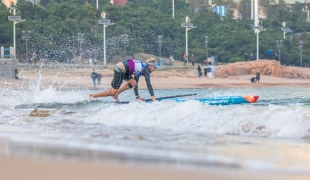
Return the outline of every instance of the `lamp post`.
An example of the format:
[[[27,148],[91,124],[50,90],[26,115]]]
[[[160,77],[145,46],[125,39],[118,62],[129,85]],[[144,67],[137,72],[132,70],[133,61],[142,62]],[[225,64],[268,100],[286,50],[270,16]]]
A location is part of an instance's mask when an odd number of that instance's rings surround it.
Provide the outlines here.
[[[161,57],[161,52],[162,40],[162,36],[160,35],[158,35],[158,41],[159,49],[160,59]]]
[[[11,7],[10,9],[10,13],[14,15],[12,16],[8,16],[8,20],[11,21],[13,21],[13,39],[14,53],[14,57],[16,60],[16,32],[15,28],[16,24],[20,22],[24,21],[26,20],[21,20],[21,16],[16,16],[16,10],[19,10],[15,7]]]
[[[98,9],[98,0],[96,0],[96,9]]]
[[[279,61],[281,65],[281,58],[280,49],[281,49],[283,45],[282,46],[283,41],[281,40],[276,40],[276,45],[279,50]]]
[[[188,57],[188,31],[195,28],[197,27],[192,25],[194,24],[188,22],[190,22],[190,18],[189,20],[188,16],[186,16],[186,23],[181,23],[181,26],[185,28],[186,30],[186,57]],[[188,62],[187,60],[187,64],[188,66]]]
[[[81,54],[82,47],[82,43],[84,40],[84,33],[78,33],[78,35],[77,39],[79,43],[79,55],[81,59],[81,55],[82,53]]]
[[[282,29],[284,34],[283,35],[283,39],[285,39],[285,34],[292,31],[289,27],[286,27],[286,22],[282,22],[282,28],[280,29]]]
[[[172,8],[173,14],[172,12],[173,20],[175,16],[174,13],[174,0],[172,0]]]
[[[299,41],[300,57],[300,65],[302,68],[302,51],[304,43],[303,41]]]
[[[205,36],[205,40],[206,48],[206,60],[208,57],[208,36]]]
[[[306,5],[302,10],[304,11],[302,12],[307,12],[307,17],[306,22],[310,22],[309,13],[309,11]]]
[[[258,0],[254,0],[254,5],[255,9],[254,7],[255,15],[254,22],[254,26],[252,26],[252,28],[256,34],[257,36],[257,54],[256,52],[257,58],[255,59],[259,60],[259,32],[263,31],[263,26],[259,26],[259,19],[258,4]]]
[[[103,41],[104,57],[104,65],[106,65],[106,35],[105,31],[107,30],[105,30],[107,26],[111,25],[110,20],[111,19],[106,19],[106,14],[107,13],[103,12],[101,14],[102,19],[98,20],[99,25],[100,24],[103,24]]]
[[[31,31],[26,31],[22,30],[22,39],[26,41],[26,59],[28,59],[28,41],[30,38]]]
[[[121,34],[121,39],[124,49],[124,53],[123,57],[125,58],[126,52],[126,45],[128,44],[129,40],[128,39],[128,35],[127,34],[123,34],[122,36]]]

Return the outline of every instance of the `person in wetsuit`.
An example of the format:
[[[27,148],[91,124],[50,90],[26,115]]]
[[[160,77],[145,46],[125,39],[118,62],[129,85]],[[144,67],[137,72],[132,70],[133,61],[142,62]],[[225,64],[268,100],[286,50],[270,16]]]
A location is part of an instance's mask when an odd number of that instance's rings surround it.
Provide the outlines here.
[[[141,62],[143,61],[130,59],[122,62],[120,62],[115,66],[114,71],[114,76],[111,83],[111,88],[107,91],[102,92],[95,94],[90,94],[88,95],[89,99],[93,98],[111,96],[118,102],[119,102],[118,95],[124,91],[128,89],[130,89],[134,87],[134,91],[136,96],[136,99],[143,100],[145,99],[141,98],[140,97],[138,91],[138,85],[139,77],[141,76],[145,76],[145,79],[148,90],[151,96],[153,101],[156,101],[153,90],[150,80],[150,75],[158,66],[156,62],[155,58],[149,58],[145,63]],[[128,83],[126,84],[120,88],[121,85],[124,79]]]

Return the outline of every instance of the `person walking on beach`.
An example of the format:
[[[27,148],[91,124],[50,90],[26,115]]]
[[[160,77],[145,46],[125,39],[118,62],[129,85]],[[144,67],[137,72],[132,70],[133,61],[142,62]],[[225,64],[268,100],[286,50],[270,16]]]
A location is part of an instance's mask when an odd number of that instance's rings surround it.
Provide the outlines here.
[[[91,76],[93,83],[95,89],[96,87],[96,82],[98,74],[94,71],[96,70],[94,68],[92,74],[91,72]]]
[[[207,77],[207,68],[205,64],[204,69],[204,76]]]
[[[93,59],[91,52],[89,55],[89,65],[93,65],[93,60],[92,57]]]
[[[247,61],[248,59],[248,54],[246,53],[244,53],[244,61]]]
[[[174,60],[174,58],[171,54],[169,58],[171,62],[171,66],[173,66]]]
[[[256,82],[259,83],[260,77],[260,72],[258,70],[256,73],[256,79],[255,84]]]
[[[198,74],[199,79],[202,75],[202,70],[199,64],[197,68]]]
[[[186,65],[187,67],[188,59],[186,52],[183,57],[184,57],[184,67]]]
[[[252,52],[250,55],[250,61],[253,61],[254,60],[254,56]]]
[[[31,61],[35,64],[36,64],[37,58],[37,53],[34,51],[32,55]]]
[[[194,54],[191,54],[191,58],[192,66],[194,66],[195,62],[195,58]]]
[[[101,82],[102,74],[101,73],[97,73],[97,82],[98,86],[101,86]]]
[[[126,90],[130,89],[134,87],[134,92],[137,100],[145,100],[142,98],[140,98],[138,91],[138,87],[139,77],[144,76],[148,90],[151,96],[153,101],[156,101],[150,79],[150,75],[158,66],[155,58],[151,58],[145,61],[145,63],[141,62],[143,61],[130,59],[122,62],[117,63],[114,68],[114,76],[111,83],[111,88],[107,91],[102,92],[95,94],[89,94],[88,97],[89,99],[94,98],[102,97],[111,96],[118,102],[120,102],[118,97],[120,93],[121,93]],[[124,80],[128,83],[120,87],[123,81]]]

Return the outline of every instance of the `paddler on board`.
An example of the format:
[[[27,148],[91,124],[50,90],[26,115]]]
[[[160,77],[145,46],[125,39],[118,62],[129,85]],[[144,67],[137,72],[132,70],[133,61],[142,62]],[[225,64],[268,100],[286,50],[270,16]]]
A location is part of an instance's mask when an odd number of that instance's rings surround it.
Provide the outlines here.
[[[138,91],[138,84],[139,78],[140,76],[144,76],[148,90],[151,96],[153,101],[156,101],[153,90],[150,80],[150,75],[158,66],[156,62],[155,58],[151,58],[145,61],[145,63],[141,62],[143,61],[130,59],[122,62],[117,63],[114,68],[114,76],[111,83],[111,88],[107,91],[102,92],[95,94],[89,94],[88,97],[90,99],[100,97],[112,96],[117,102],[120,102],[118,98],[119,94],[126,90],[130,89],[134,87],[134,92],[137,100],[145,100],[142,98],[140,98]],[[124,79],[128,83],[126,84],[120,88],[121,85]]]

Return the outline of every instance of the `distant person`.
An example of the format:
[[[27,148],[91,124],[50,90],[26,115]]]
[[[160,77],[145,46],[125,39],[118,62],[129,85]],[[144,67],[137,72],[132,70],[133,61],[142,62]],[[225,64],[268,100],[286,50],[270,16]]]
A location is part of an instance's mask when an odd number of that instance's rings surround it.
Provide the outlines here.
[[[145,100],[139,96],[138,89],[138,84],[140,76],[144,76],[145,81],[147,86],[147,88],[151,96],[153,101],[157,101],[154,95],[154,94],[150,79],[150,75],[158,66],[156,62],[155,58],[149,58],[144,64],[142,61],[129,59],[122,62],[117,63],[114,68],[114,76],[111,83],[111,87],[109,90],[95,94],[89,94],[88,97],[89,99],[93,98],[111,96],[118,102],[120,102],[118,98],[119,94],[126,90],[134,88],[134,92],[136,96],[136,99],[141,100]],[[127,83],[121,87],[123,81],[124,79]]]
[[[207,66],[205,64],[204,69],[204,76],[207,77]]]
[[[275,55],[275,56],[277,60],[279,60],[279,56],[276,52]]]
[[[214,58],[215,64],[214,65],[218,66],[218,55],[215,55]]]
[[[248,54],[246,53],[244,53],[244,61],[247,61],[248,59]]]
[[[260,72],[258,70],[256,73],[256,79],[255,84],[256,82],[259,83],[260,77]]]
[[[171,62],[171,66],[173,66],[174,60],[174,58],[171,54],[169,58]]]
[[[94,56],[93,61],[95,66],[97,63],[97,56]]]
[[[97,82],[98,86],[101,86],[101,82],[102,74],[101,73],[97,73]]]
[[[269,49],[268,51],[270,61],[272,59],[273,53],[272,49]]]
[[[195,63],[195,58],[194,54],[191,54],[191,61],[193,67]]]
[[[93,59],[91,52],[89,55],[89,65],[92,65],[93,64],[93,60],[92,57]]]
[[[96,87],[96,82],[98,75],[95,71],[95,70],[94,68],[92,74],[91,72],[91,76],[93,83],[95,89]]]
[[[29,52],[27,55],[27,59],[29,64],[33,63],[31,62],[32,58],[32,54]]]
[[[202,70],[199,64],[197,68],[198,74],[199,79],[202,75]]]
[[[31,61],[35,64],[36,64],[37,58],[37,53],[34,51],[32,55]]]
[[[252,77],[250,80],[252,84],[253,83],[256,81],[256,77]]]
[[[188,59],[186,52],[183,57],[184,59],[184,67],[186,65],[187,67]]]
[[[253,61],[254,60],[254,56],[252,52],[250,55],[250,60]]]

